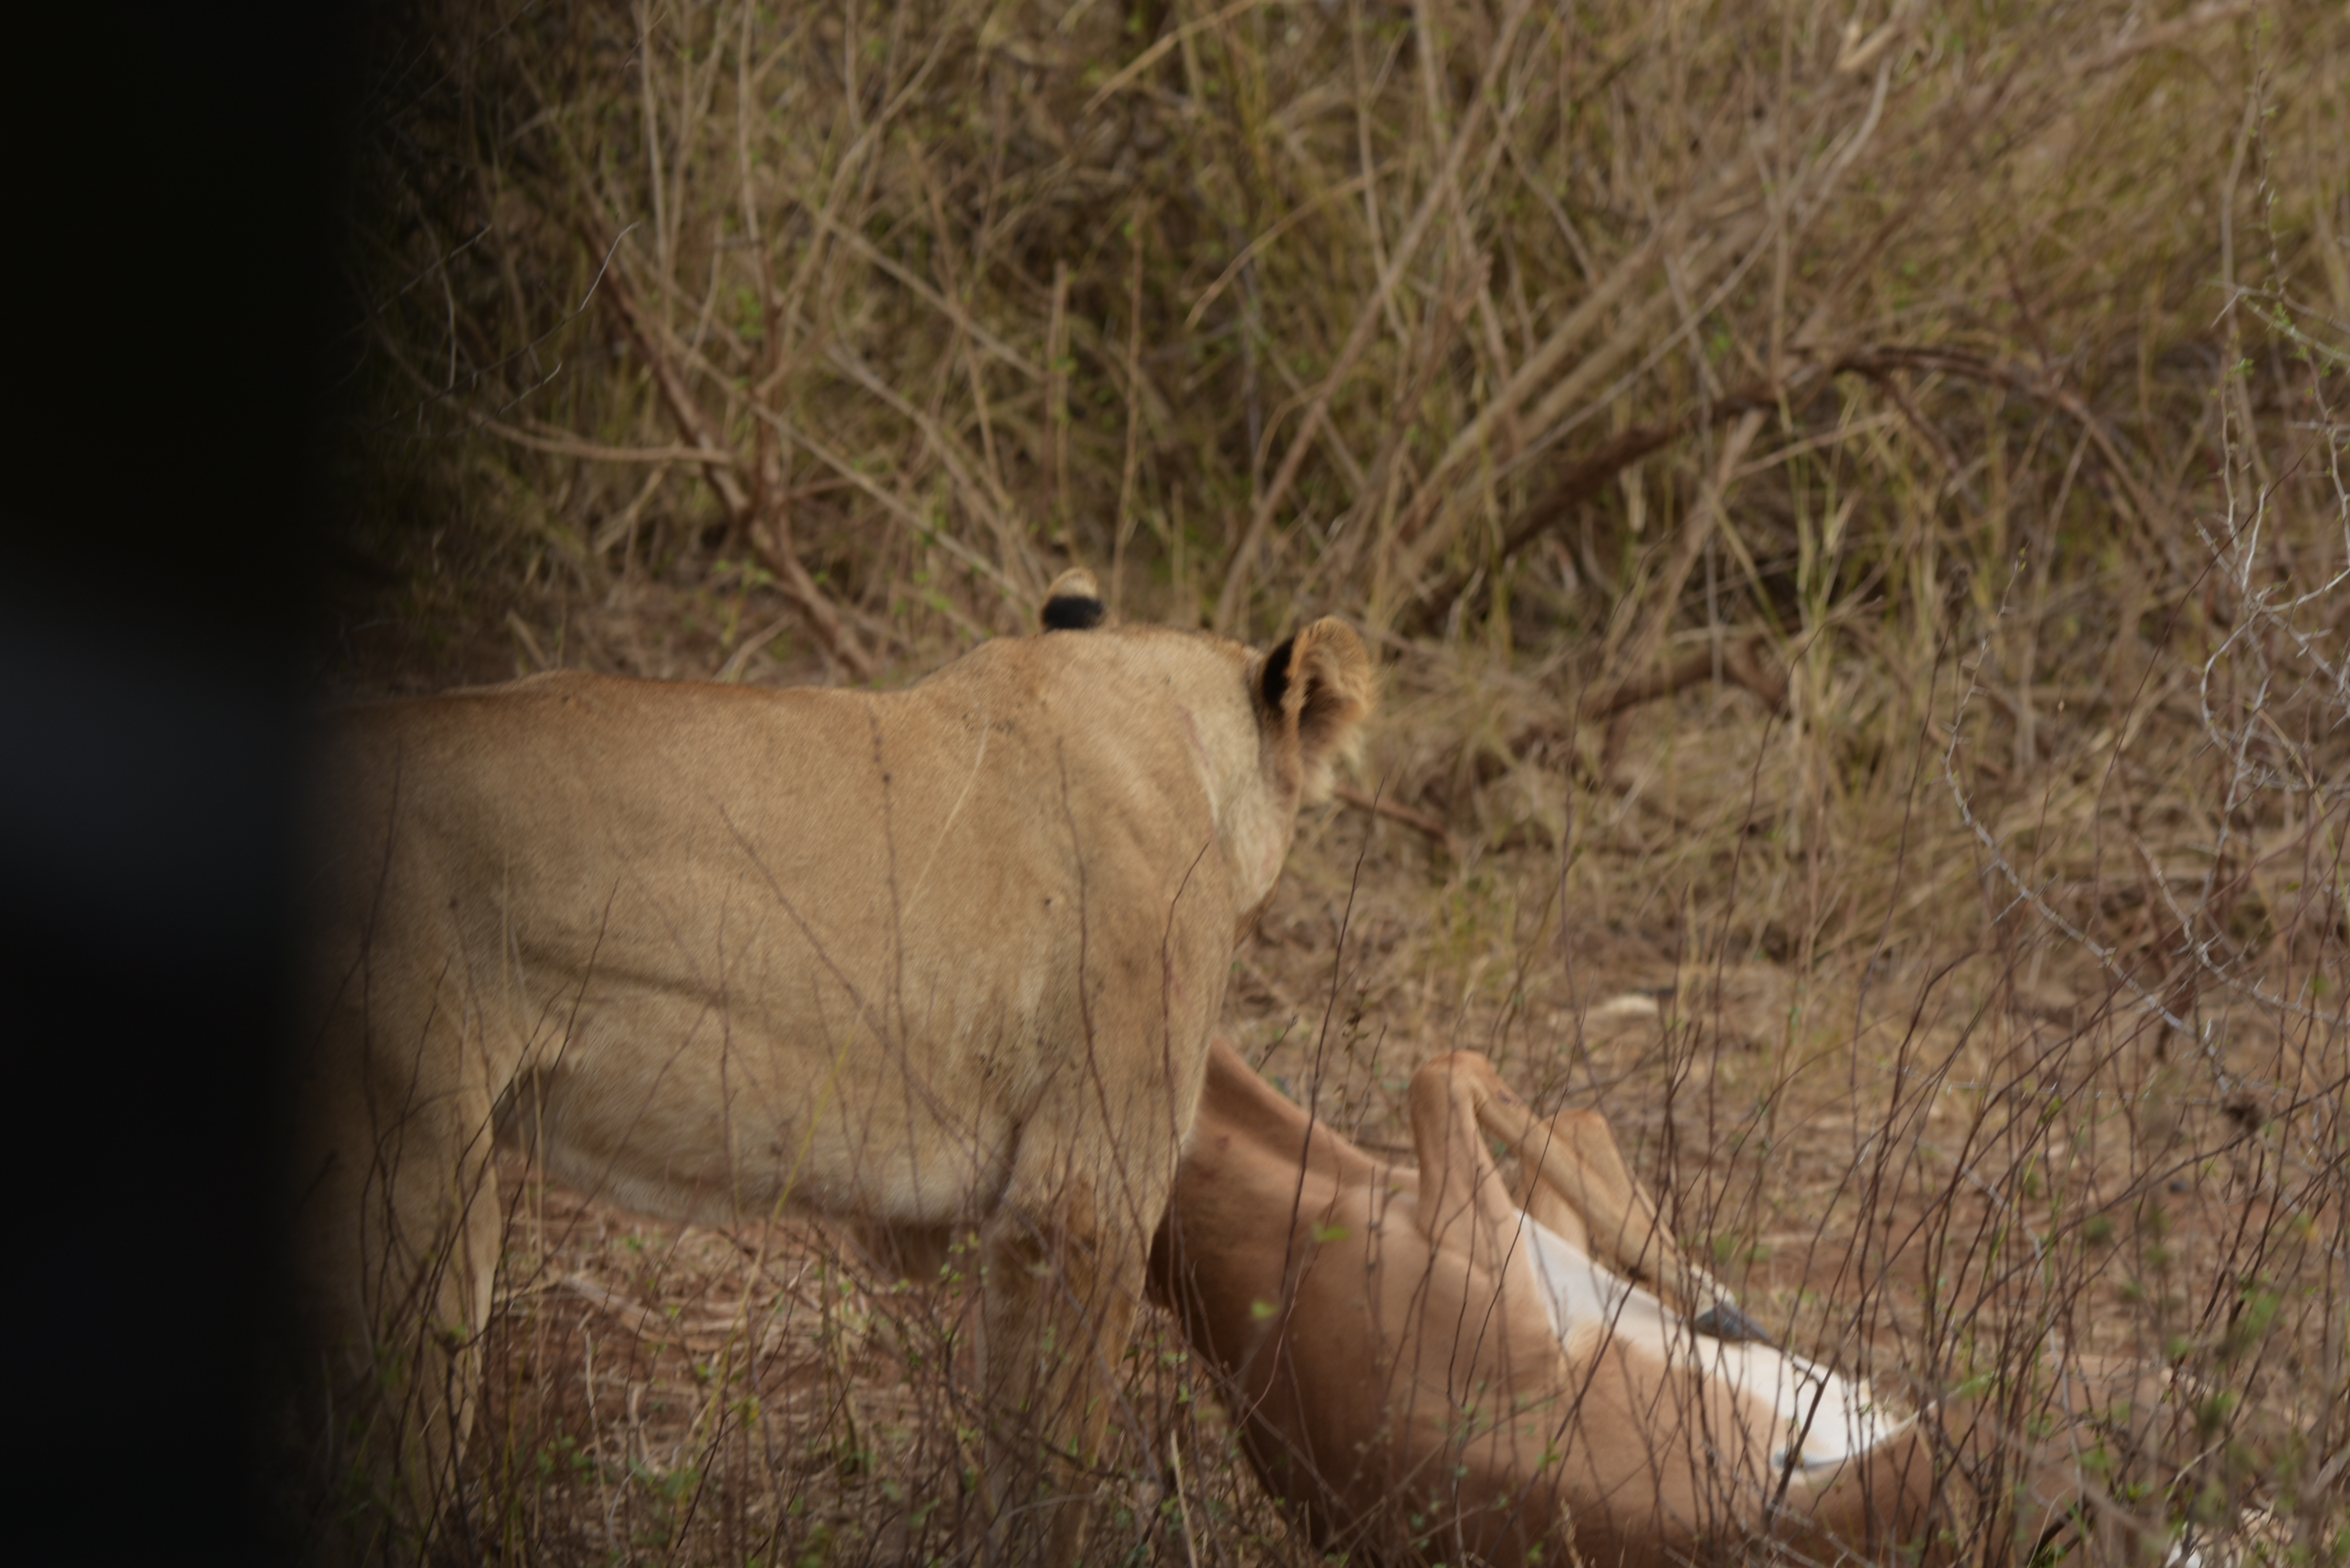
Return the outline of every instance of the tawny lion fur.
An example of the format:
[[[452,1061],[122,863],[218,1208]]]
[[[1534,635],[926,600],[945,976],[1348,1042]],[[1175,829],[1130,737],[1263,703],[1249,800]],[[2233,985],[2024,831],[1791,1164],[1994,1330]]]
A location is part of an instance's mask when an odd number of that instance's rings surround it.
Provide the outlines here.
[[[767,691],[558,673],[340,715],[326,745],[312,1045],[300,1075],[296,1236],[314,1417],[331,1409],[330,1443],[355,1442],[398,1530],[429,1530],[465,1428],[501,1231],[492,1137],[529,1146],[564,1180],[657,1215],[719,1221],[793,1208],[920,1236],[969,1221],[982,1236],[983,1379],[997,1547],[1016,1561],[1074,1556],[1086,1513],[1076,1473],[1097,1449],[1148,1255],[1193,1116],[1234,941],[1273,891],[1302,801],[1315,798],[1373,701],[1370,664],[1352,630],[1326,618],[1268,655],[1204,635],[1143,627],[996,639],[902,691]],[[1093,597],[1081,576],[1054,602]]]

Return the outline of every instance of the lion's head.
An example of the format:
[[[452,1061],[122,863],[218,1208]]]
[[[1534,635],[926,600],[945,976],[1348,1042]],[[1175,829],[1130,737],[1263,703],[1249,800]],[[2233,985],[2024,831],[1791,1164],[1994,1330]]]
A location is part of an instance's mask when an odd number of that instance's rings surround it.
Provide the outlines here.
[[[1193,745],[1199,752],[1240,896],[1243,928],[1260,912],[1287,853],[1298,807],[1328,800],[1336,768],[1358,752],[1363,725],[1377,701],[1375,671],[1358,635],[1341,619],[1322,617],[1263,653],[1205,634],[1157,627],[1113,627],[1093,576],[1082,567],[1063,572],[1049,587],[1039,618],[1045,630],[1153,643],[1168,639],[1191,639],[1242,667],[1251,721],[1244,728],[1196,710],[1191,714]]]

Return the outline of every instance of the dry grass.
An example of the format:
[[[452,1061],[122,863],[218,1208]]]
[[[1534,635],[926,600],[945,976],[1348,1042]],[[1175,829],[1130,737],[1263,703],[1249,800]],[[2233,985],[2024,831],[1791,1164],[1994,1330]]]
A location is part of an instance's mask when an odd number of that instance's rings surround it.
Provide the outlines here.
[[[1227,1025],[1266,1071],[1366,1141],[1401,1143],[1400,1086],[1436,1051],[1473,1045],[1538,1101],[1600,1106],[1690,1239],[1797,1345],[1919,1394],[2022,1371],[2048,1349],[2126,1352],[2178,1366],[2200,1462],[2147,1517],[2220,1528],[2245,1503],[2268,1511],[2251,1548],[2278,1563],[2350,1559],[2345,1212],[2350,1212],[2349,649],[2350,19],[2329,5],[1922,8],[1488,3],[1130,4],[507,8],[451,2],[384,30],[352,256],[352,587],[320,678],[342,691],[410,691],[556,665],[751,681],[901,680],[1030,618],[1040,587],[1070,559],[1100,570],[1122,612],[1262,638],[1309,613],[1342,612],[1382,641],[1389,699],[1358,784],[1443,825],[1451,842],[1346,807],[1309,823],[1274,909],[1237,959]],[[525,1185],[493,1345],[497,1386],[462,1552],[494,1561],[893,1561],[967,1548],[968,1397],[954,1299],[886,1288],[820,1230],[680,1233]],[[1159,1324],[1137,1355],[1114,1536],[1140,1561],[1310,1561],[1239,1463],[1208,1384]]]

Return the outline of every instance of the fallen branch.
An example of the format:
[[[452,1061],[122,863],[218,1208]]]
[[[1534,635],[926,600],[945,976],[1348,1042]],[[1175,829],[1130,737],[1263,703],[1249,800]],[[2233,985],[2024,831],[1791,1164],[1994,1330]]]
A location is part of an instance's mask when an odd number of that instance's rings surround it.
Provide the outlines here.
[[[1699,650],[1664,669],[1586,697],[1577,711],[1582,723],[1602,723],[1632,708],[1713,679],[1717,669],[1715,651]],[[1762,656],[1761,637],[1749,637],[1728,644],[1720,650],[1719,672],[1723,680],[1749,691],[1774,712],[1788,711],[1788,682]],[[1461,846],[1445,823],[1432,815],[1345,784],[1334,786],[1334,797],[1346,805],[1393,821],[1436,840],[1456,862],[1462,857]],[[1520,734],[1509,744],[1511,754],[1523,758],[1535,744],[1558,733],[1555,727],[1544,722]]]
[[[2075,421],[2089,438],[2102,462],[2137,514],[2139,524],[2152,536],[2164,514],[2123,457],[2116,437],[2077,394],[2043,375],[1970,353],[1939,348],[1895,345],[1877,347],[1840,355],[1829,368],[1829,374],[1857,373],[1876,379],[1893,369],[1930,370],[2003,387],[2014,393],[2054,407]]]
[[[1505,533],[1494,558],[1507,560],[1537,536],[1568,521],[1580,507],[1596,497],[1626,470],[1669,443],[1742,414],[1774,406],[1771,389],[1760,384],[1739,389],[1704,410],[1678,420],[1627,430],[1566,466],[1548,491],[1524,509]],[[1426,593],[1416,622],[1423,631],[1441,625],[1476,575],[1471,570],[1453,573]]]
[[[2165,514],[2124,457],[2118,440],[2078,394],[2031,370],[1966,352],[1929,347],[1879,345],[1843,352],[1798,368],[1780,388],[1764,382],[1750,384],[1680,418],[1627,430],[1565,466],[1549,490],[1523,510],[1506,530],[1492,559],[1506,561],[1538,536],[1565,524],[1584,505],[1597,498],[1620,472],[1671,442],[1746,413],[1770,410],[1840,375],[1861,375],[1882,388],[1949,470],[1960,465],[1947,438],[1929,421],[1894,379],[1901,372],[1934,372],[1994,385],[2054,409],[2078,424],[2151,540],[2159,536],[2156,524]],[[1443,625],[1455,603],[1480,578],[1475,566],[1450,574],[1422,592],[1412,623],[1423,632]]]
[[[1350,785],[1339,784],[1334,788],[1334,797],[1350,807],[1370,813],[1412,828],[1437,841],[1455,861],[1461,857],[1459,845],[1446,825],[1433,816],[1403,805],[1383,797],[1376,797]]]
[[[469,413],[467,417],[479,428],[503,441],[535,451],[597,462],[660,464],[681,461],[709,463],[714,455],[703,448],[677,445],[660,447],[623,447],[579,440],[556,431],[542,431],[515,427],[489,416]],[[723,460],[732,462],[731,454],[721,454]]]
[[[1627,710],[1713,678],[1717,668],[1713,649],[1700,650],[1662,670],[1587,696],[1579,711],[1585,722],[1602,722]],[[1721,650],[1720,673],[1723,679],[1753,693],[1772,711],[1783,714],[1788,711],[1788,690],[1785,679],[1760,659],[1760,638],[1750,638],[1731,643]]]

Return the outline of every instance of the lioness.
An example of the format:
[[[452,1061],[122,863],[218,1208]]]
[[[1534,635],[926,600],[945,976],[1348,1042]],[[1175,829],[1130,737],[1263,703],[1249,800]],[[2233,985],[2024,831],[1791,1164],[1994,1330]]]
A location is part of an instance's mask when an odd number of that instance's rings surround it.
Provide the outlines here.
[[[716,1221],[791,1208],[930,1234],[967,1220],[982,1237],[981,1352],[993,1545],[1014,1561],[1069,1561],[1087,1512],[1076,1487],[1105,1429],[1107,1370],[1122,1350],[1195,1103],[1234,943],[1274,889],[1302,802],[1318,798],[1373,701],[1370,664],[1353,630],[1324,618],[1264,654],[1206,635],[1140,626],[1000,639],[891,694],[657,683],[567,672],[344,712],[327,743],[314,1037],[299,1085],[296,1248],[314,1386],[389,1496],[364,1555],[407,1550],[442,1504],[477,1376],[468,1347],[485,1319],[502,1224],[489,1158],[494,1137],[531,1147],[557,1178],[653,1214]],[[1090,628],[1102,616],[1088,577],[1056,584],[1045,624]]]
[[[1420,1068],[1408,1096],[1417,1168],[1373,1157],[1275,1092],[1221,1039],[1212,1044],[1201,1111],[1152,1258],[1152,1294],[1176,1313],[1192,1346],[1217,1370],[1255,1469],[1321,1544],[1385,1560],[1639,1568],[1736,1558],[1760,1536],[1775,1543],[1769,1559],[1950,1562],[1950,1495],[1980,1475],[1996,1485],[1981,1501],[2029,1556],[2111,1507],[2080,1463],[2089,1449],[2166,1473],[2156,1448],[2159,1385],[2126,1366],[2085,1361],[2054,1388],[2070,1418],[2026,1444],[1991,1411],[1948,1402],[1925,1417],[1897,1421],[1861,1384],[1776,1348],[1666,1231],[1596,1112],[1535,1117],[1479,1054],[1456,1052]],[[1527,1179],[1514,1192],[1501,1179],[1487,1137],[1516,1151]]]

